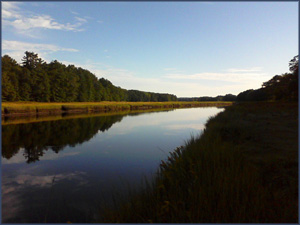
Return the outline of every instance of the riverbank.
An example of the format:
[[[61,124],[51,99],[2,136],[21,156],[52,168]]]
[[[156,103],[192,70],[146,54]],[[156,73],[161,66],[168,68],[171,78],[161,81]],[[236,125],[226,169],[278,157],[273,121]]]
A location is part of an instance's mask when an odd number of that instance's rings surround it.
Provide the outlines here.
[[[85,113],[108,112],[128,111],[137,110],[162,109],[184,108],[195,107],[212,107],[214,106],[219,107],[228,106],[232,104],[232,102],[83,102],[61,103],[52,103],[30,102],[3,102],[1,107],[2,113],[2,117],[17,116],[47,115],[55,115],[67,113]]]
[[[83,113],[73,113],[46,115],[38,115],[32,114],[34,115],[20,116],[12,116],[2,117],[2,126],[15,124],[19,124],[34,123],[50,121],[65,120],[71,119],[88,118],[106,116],[128,115],[135,114],[161,112],[175,110],[173,109],[150,109],[148,110],[129,110],[117,111],[105,112]]]
[[[259,103],[251,103],[235,104],[208,121],[203,134],[199,137],[192,138],[185,145],[174,150],[167,159],[161,163],[156,181],[145,184],[144,189],[137,194],[132,194],[131,198],[121,204],[116,204],[114,209],[103,208],[101,214],[105,213],[100,222],[141,223],[253,223],[298,223],[298,103],[261,102]]]

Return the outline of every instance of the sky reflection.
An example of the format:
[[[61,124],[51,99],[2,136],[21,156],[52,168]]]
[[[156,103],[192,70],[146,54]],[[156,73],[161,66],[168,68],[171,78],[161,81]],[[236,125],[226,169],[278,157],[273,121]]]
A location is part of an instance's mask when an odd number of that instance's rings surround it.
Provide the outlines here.
[[[2,126],[2,216],[3,222],[25,223],[44,222],[89,222],[99,214],[99,204],[110,204],[114,192],[125,196],[128,192],[128,187],[137,188],[141,185],[142,178],[151,178],[155,173],[161,161],[167,158],[169,152],[181,145],[193,135],[199,134],[204,127],[206,120],[223,109],[214,108],[193,108],[189,109],[181,109],[165,112],[145,113],[137,115],[121,115],[80,118],[74,119],[10,125]]]

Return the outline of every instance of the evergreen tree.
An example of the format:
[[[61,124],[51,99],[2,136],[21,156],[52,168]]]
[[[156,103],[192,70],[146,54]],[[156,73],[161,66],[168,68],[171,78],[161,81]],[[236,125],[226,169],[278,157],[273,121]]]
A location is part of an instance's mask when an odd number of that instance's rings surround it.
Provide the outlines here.
[[[26,51],[24,56],[22,60],[23,67],[29,70],[31,74],[31,78],[32,82],[31,85],[32,96],[32,100],[42,102],[49,102],[50,98],[50,87],[48,74],[46,72],[45,67],[46,69],[46,64],[42,59],[37,56],[39,55],[32,52],[28,52]]]
[[[21,69],[19,65],[18,65],[16,61],[7,55],[6,55],[2,57],[2,100],[5,101],[16,101],[20,100],[19,93],[19,82],[18,77],[20,73]]]
[[[19,89],[20,91],[19,96],[20,94],[20,100],[23,101],[33,101],[32,96],[32,89],[31,87],[33,86],[32,83],[31,75],[30,71],[26,68],[22,68],[22,71],[20,76],[19,77],[19,83],[21,84]]]

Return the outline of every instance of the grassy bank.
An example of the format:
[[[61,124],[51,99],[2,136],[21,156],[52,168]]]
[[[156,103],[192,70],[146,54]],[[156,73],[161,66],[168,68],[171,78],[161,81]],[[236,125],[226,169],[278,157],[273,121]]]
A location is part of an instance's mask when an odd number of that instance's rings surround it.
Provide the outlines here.
[[[97,112],[90,114],[85,113],[67,114],[47,115],[38,115],[18,116],[14,116],[6,117],[2,118],[2,126],[14,124],[17,124],[32,123],[50,121],[63,120],[70,119],[87,118],[103,116],[127,115],[132,114],[139,113],[137,114],[146,113],[157,112],[170,111],[174,109],[149,109],[147,110],[124,110],[120,111],[104,112]]]
[[[163,109],[168,108],[180,108],[193,107],[216,106],[222,106],[231,105],[231,102],[84,102],[62,103],[52,103],[30,102],[3,102],[1,107],[2,111],[2,116],[19,116],[39,114],[40,115],[47,115],[65,113],[78,113],[101,112],[105,112],[133,110]]]
[[[133,194],[129,200],[117,205],[112,209],[104,208],[101,213],[103,216],[100,222],[159,223],[249,223],[298,223],[298,103],[271,103],[264,102],[262,103],[253,103],[237,104],[229,107],[223,112],[208,120],[203,136],[192,138],[183,146],[176,149],[166,160],[161,163],[156,180],[145,185],[143,190],[137,194]]]

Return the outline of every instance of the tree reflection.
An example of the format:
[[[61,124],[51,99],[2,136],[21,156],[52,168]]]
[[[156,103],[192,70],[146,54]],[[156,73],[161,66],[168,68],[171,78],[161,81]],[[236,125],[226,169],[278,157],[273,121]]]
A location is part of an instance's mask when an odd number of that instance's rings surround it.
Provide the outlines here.
[[[81,144],[91,139],[99,131],[103,132],[107,130],[115,123],[121,121],[124,115],[115,115],[111,116],[94,117],[70,119],[54,121],[48,121],[35,123],[19,124],[8,125],[2,126],[2,156],[7,159],[9,159],[13,156],[18,153],[20,149],[24,149],[24,156],[28,164],[29,163],[36,162],[44,155],[46,151],[50,149],[56,153],[60,152],[67,146],[73,147],[79,144]]]

